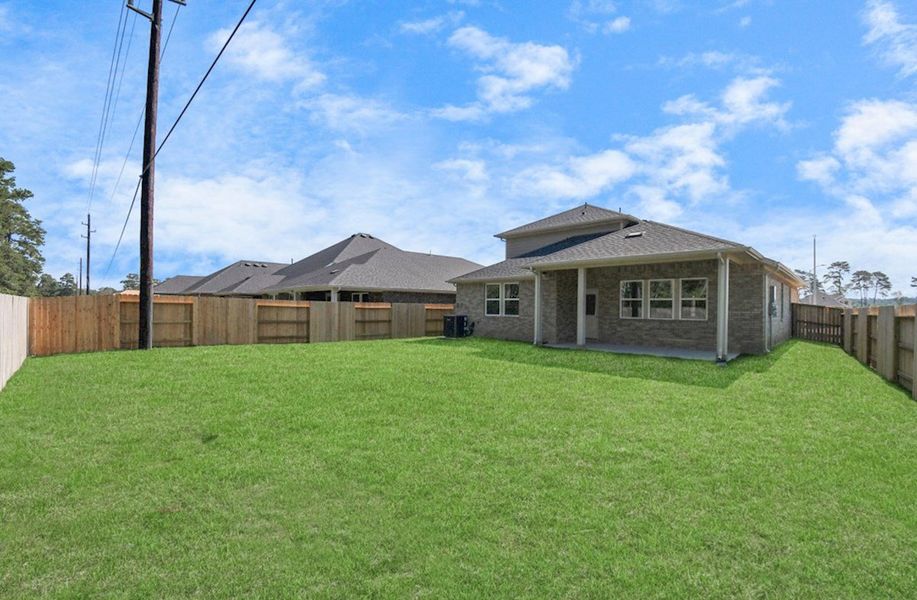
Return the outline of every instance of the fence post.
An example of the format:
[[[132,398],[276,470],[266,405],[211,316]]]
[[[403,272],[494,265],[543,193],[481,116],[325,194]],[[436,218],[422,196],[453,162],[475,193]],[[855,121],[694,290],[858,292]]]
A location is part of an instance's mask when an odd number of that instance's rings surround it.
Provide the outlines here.
[[[885,379],[894,382],[897,378],[897,360],[896,311],[895,306],[881,306],[879,312],[876,335],[877,370]]]
[[[848,308],[844,310],[843,319],[843,345],[844,351],[848,354],[853,354],[852,339],[852,309]]]
[[[857,325],[857,341],[856,356],[858,360],[864,364],[868,364],[869,337],[868,333],[869,311],[868,307],[861,307],[858,312]]]
[[[913,331],[911,343],[912,351],[911,380],[912,396],[914,400],[917,400],[917,306],[915,306],[914,319],[912,330]]]

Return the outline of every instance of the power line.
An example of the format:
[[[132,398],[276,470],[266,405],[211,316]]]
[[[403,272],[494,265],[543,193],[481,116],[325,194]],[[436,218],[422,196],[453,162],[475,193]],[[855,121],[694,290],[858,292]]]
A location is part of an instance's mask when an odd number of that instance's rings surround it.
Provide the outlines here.
[[[111,103],[115,80],[117,76],[116,55],[119,63],[126,27],[125,8],[122,6],[117,27],[106,86],[106,90],[97,138],[93,162],[93,167],[90,179],[90,193],[87,205],[87,210],[91,208],[102,148]]]
[[[123,175],[143,119],[145,112],[145,107],[142,108],[133,132],[131,140],[116,181],[112,190],[110,201],[113,201]],[[104,275],[107,277],[121,243],[140,188],[140,180],[138,179],[128,213],[118,239],[118,241],[109,262]],[[165,52],[168,46],[180,9],[182,5],[177,3],[170,26],[160,52],[160,61],[165,56]]]
[[[159,145],[152,158],[155,159],[185,114],[198,93],[208,78],[228,46],[251,11],[257,0],[252,0],[249,4],[218,53],[191,95],[176,119]],[[134,207],[141,183],[139,179],[135,190],[122,230],[106,271],[107,276],[118,250]],[[144,166],[140,178],[149,170],[152,160]]]
[[[117,178],[112,190],[109,202],[113,201],[119,187],[122,178],[143,119],[146,107],[142,107],[135,126],[128,149],[125,155]],[[160,53],[160,61],[164,56],[169,43],[181,5],[177,3],[171,23]],[[122,79],[124,72],[122,69]]]

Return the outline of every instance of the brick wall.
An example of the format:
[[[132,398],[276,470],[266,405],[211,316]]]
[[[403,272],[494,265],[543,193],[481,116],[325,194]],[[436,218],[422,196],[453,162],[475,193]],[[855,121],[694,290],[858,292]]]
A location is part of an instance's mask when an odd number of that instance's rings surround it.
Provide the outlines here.
[[[587,270],[587,288],[597,290],[598,341],[647,346],[662,346],[689,349],[716,350],[717,264],[715,260],[595,268]],[[619,293],[621,280],[675,279],[705,276],[708,280],[708,306],[707,319],[702,321],[637,319],[619,319]],[[730,313],[729,352],[759,354],[765,352],[765,274],[762,266],[757,264],[743,265],[732,263],[730,267]],[[521,283],[520,317],[484,317],[484,284],[460,284],[458,288],[456,314],[468,314],[476,324],[476,336],[531,341],[533,333],[534,281]],[[543,307],[542,328],[545,343],[572,343],[576,337],[576,269],[544,273],[542,281]]]
[[[520,314],[516,316],[484,316],[484,307],[485,283],[465,283],[457,285],[457,292],[455,314],[468,316],[470,321],[475,322],[475,335],[510,340],[533,341],[534,323],[534,280],[520,280]]]

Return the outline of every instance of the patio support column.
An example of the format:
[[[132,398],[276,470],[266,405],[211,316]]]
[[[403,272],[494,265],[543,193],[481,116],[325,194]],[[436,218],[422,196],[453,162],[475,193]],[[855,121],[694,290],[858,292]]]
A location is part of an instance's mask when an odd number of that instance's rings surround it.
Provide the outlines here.
[[[585,321],[586,315],[586,269],[582,267],[577,269],[577,308],[576,331],[576,342],[578,346],[585,346],[586,340],[586,325]]]
[[[543,336],[542,331],[542,275],[540,271],[535,271],[534,294],[534,345],[541,345]]]
[[[729,258],[719,255],[718,260],[717,295],[716,332],[716,338],[717,342],[716,353],[717,362],[725,364],[728,359],[728,325],[729,303]]]

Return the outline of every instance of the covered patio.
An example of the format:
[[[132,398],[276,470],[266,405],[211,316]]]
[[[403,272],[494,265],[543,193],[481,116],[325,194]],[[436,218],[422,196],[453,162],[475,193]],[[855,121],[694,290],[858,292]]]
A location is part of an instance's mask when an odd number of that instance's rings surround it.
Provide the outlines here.
[[[726,362],[736,357],[738,353],[729,351],[730,264],[737,259],[742,263],[744,258],[730,252],[684,252],[658,256],[648,263],[645,257],[613,258],[560,267],[533,265],[531,269],[534,275],[534,343],[555,348],[575,348],[610,352]],[[671,287],[691,272],[705,281],[703,320],[682,321],[675,318],[675,291],[671,293],[669,317],[657,319],[641,313],[638,318],[623,318],[618,311],[623,303],[613,290],[606,290],[601,301],[613,303],[601,309],[604,318],[622,332],[618,334],[597,335],[589,332],[588,321],[596,319],[597,286],[592,278],[604,267],[645,269],[647,273],[661,271],[667,274],[658,276],[642,275],[638,278],[645,283],[658,277],[672,282]],[[566,271],[568,279],[575,272],[575,288],[570,284],[565,292],[554,299],[555,316],[563,310],[559,305],[566,304],[574,314],[566,322],[575,327],[575,338],[570,327],[567,339],[545,332],[545,305],[550,301],[551,289],[546,293],[545,278],[562,270]],[[666,336],[661,329],[658,336],[631,336],[624,334],[622,326],[651,325],[655,323],[680,325],[682,332],[677,340]],[[702,328],[707,332],[705,339],[689,337],[694,343],[685,341],[685,331]],[[685,273],[680,273],[681,265],[704,264],[709,265],[700,277],[690,266]],[[640,311],[648,311],[651,299],[641,286]],[[556,316],[548,320],[556,323],[562,319]],[[562,286],[556,283],[547,287],[557,289]]]

